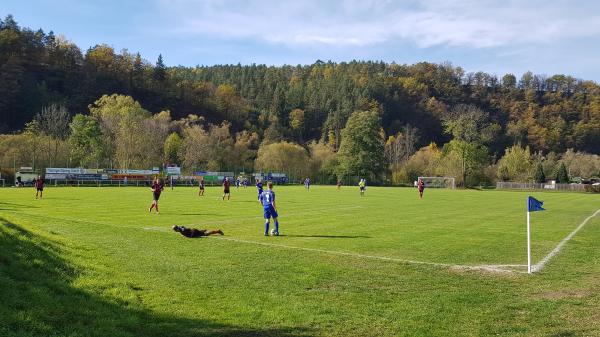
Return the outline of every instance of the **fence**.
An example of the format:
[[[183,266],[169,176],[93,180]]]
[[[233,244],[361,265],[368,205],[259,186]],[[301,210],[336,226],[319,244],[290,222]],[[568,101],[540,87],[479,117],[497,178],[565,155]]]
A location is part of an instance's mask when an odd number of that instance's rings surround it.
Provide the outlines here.
[[[555,184],[533,183],[505,182],[497,182],[496,187],[498,189],[502,189],[535,190],[547,190],[570,191],[579,191],[583,192],[586,191],[585,184]]]

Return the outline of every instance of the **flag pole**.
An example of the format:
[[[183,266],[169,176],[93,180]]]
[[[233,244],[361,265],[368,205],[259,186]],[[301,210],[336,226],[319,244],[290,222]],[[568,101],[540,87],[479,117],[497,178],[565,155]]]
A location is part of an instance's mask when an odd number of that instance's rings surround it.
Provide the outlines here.
[[[530,213],[528,208],[527,215],[527,257],[528,261],[527,266],[528,273],[531,274],[531,244],[530,225]]]

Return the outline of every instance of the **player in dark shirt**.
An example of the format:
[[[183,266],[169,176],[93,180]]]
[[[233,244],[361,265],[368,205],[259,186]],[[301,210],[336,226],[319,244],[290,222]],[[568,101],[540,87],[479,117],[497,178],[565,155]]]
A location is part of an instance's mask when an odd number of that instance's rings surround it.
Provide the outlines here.
[[[205,188],[205,185],[203,177],[201,177],[199,183],[199,194],[197,195],[202,196],[204,195]]]
[[[425,186],[425,185],[422,179],[420,178],[419,177],[417,185],[420,197],[422,199]]]
[[[154,207],[155,208],[156,208],[157,215],[159,213],[158,202],[159,199],[164,186],[161,180],[157,177],[156,177],[153,182],[151,189],[153,192],[153,200],[152,204],[150,208],[150,213]]]
[[[263,184],[261,180],[260,179],[256,179],[256,186],[258,193],[258,197],[260,200],[260,195],[262,194],[263,190]]]
[[[38,193],[40,199],[42,198],[44,186],[44,181],[39,175],[38,178],[34,180],[34,185],[36,189],[36,200],[38,197]]]
[[[188,228],[184,226],[173,225],[173,230],[188,238],[194,238],[199,237],[219,234],[220,235],[224,235],[223,231],[219,229],[214,230],[198,229],[192,228]]]
[[[223,189],[224,193],[222,198],[224,201],[226,195],[229,201],[230,199],[230,182],[228,178],[229,177],[225,177],[224,181],[223,182]]]

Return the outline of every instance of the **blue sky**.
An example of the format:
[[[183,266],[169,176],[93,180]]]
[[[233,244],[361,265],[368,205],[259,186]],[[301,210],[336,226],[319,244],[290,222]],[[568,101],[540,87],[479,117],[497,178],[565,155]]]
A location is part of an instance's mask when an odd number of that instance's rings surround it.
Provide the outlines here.
[[[359,0],[254,1],[248,0],[107,0],[101,1],[79,0],[2,0],[0,15],[13,14],[19,25],[36,29],[52,30],[74,42],[83,50],[100,43],[105,43],[119,50],[126,48],[131,52],[138,52],[153,63],[161,52],[167,65],[206,65],[230,63],[309,64],[318,59],[338,61],[361,60],[379,60],[409,64],[422,61],[437,62],[448,61],[469,71],[480,70],[500,75],[510,72],[518,76],[528,70],[541,74],[569,74],[579,78],[600,81],[600,1],[545,1],[437,0],[425,1]]]

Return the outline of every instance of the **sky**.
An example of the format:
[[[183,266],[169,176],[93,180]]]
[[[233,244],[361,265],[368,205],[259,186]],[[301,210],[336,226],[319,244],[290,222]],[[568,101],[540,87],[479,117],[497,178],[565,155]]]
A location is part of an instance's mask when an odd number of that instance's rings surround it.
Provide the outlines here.
[[[410,64],[424,61],[437,63],[450,62],[468,72],[483,71],[500,76],[508,72],[519,76],[527,71],[545,75],[564,74],[600,82],[600,1],[504,0],[432,0],[428,1],[360,0],[263,0],[105,0],[101,1],[79,0],[0,0],[0,16],[12,14],[20,26],[54,32],[76,43],[83,50],[104,42],[119,51],[123,49],[139,53],[153,64],[160,53],[168,66],[185,66],[227,64],[310,64],[318,60],[331,61],[371,60]]]

